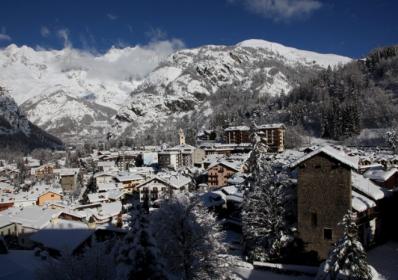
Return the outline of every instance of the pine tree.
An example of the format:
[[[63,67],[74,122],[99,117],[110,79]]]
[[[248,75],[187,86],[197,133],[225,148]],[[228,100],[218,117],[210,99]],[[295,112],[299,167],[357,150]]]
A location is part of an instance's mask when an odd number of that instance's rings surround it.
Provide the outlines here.
[[[148,219],[141,208],[138,205],[132,212],[132,218],[129,230],[123,241],[115,248],[115,253],[117,268],[117,273],[118,279],[131,279],[154,280],[158,280],[169,279],[165,272],[163,262],[155,240],[150,229]]]
[[[317,279],[328,280],[346,279],[353,280],[372,280],[372,274],[369,266],[367,262],[367,258],[366,253],[362,245],[358,240],[358,231],[353,214],[350,210],[343,218],[342,222],[340,224],[344,229],[344,234],[336,243],[330,253],[322,270],[318,275]]]
[[[184,195],[176,196],[167,201],[165,201],[157,211],[153,213],[152,220],[153,231],[162,253],[165,258],[168,272],[173,275],[176,279],[188,280],[195,279],[228,279],[229,273],[227,267],[227,262],[221,254],[225,254],[225,248],[222,241],[223,237],[221,229],[214,216],[205,209],[197,198],[190,198]]]
[[[286,221],[286,189],[285,185],[278,183],[278,177],[274,174],[270,163],[266,157],[264,145],[260,139],[257,139],[256,143],[250,157],[249,168],[251,175],[248,181],[248,188],[243,206],[242,217],[242,229],[245,242],[245,246],[250,260],[269,261],[282,259],[283,249],[289,244],[292,239],[289,227]]]

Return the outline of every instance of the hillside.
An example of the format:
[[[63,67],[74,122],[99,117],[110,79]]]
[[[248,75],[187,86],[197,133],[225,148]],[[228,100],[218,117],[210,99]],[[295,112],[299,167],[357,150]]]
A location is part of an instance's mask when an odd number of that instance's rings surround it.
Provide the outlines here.
[[[397,124],[398,118],[397,100],[398,94],[398,46],[393,46],[373,50],[366,58],[349,63],[335,70],[328,69],[320,73],[316,78],[304,83],[292,91],[284,100],[284,108],[289,114],[288,121],[294,125],[302,125],[314,134],[325,138],[344,139],[359,134],[362,129],[388,128]]]
[[[18,150],[27,151],[36,148],[59,148],[63,145],[60,140],[50,135],[31,123],[16,104],[12,97],[10,97],[4,88],[0,87],[0,144],[2,149]]]
[[[272,97],[286,94],[300,83],[314,77],[319,72],[329,66],[333,67],[352,61],[349,58],[300,50],[261,40],[248,40],[233,46],[205,46],[194,49],[181,50],[171,55],[158,67],[147,76],[142,83],[131,94],[126,106],[121,107],[116,117],[117,121],[113,133],[118,136],[123,131],[125,136],[133,136],[142,131],[151,131],[146,135],[150,135],[155,131],[161,129],[163,134],[166,126],[170,130],[180,122],[184,123],[186,128],[194,126],[196,131],[205,126],[210,126],[220,113],[231,111],[232,107],[237,111],[242,109],[245,103],[255,104]],[[229,102],[230,106],[219,106]]]

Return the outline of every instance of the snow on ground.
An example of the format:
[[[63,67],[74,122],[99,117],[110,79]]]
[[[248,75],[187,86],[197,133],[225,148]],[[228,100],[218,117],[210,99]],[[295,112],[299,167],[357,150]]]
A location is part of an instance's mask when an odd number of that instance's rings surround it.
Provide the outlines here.
[[[313,279],[313,277],[307,276],[303,276],[291,275],[281,274],[269,271],[259,270],[260,269],[241,268],[238,268],[234,269],[235,273],[239,278],[237,279],[252,280],[262,280],[266,279],[275,280],[306,280]]]
[[[0,279],[11,279],[16,280],[35,279],[35,275],[38,268],[41,266],[42,262],[40,258],[34,255],[34,251],[28,250],[10,250],[8,254],[0,254]]]
[[[381,274],[380,280],[385,279],[390,280],[394,280],[398,279],[398,242],[393,242],[391,241],[373,249],[368,252],[368,260],[371,265]]]

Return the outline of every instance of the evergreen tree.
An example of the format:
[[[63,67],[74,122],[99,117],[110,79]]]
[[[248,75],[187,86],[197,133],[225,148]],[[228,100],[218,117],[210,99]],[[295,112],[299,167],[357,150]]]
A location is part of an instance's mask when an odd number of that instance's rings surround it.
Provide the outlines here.
[[[278,177],[274,174],[270,162],[266,157],[264,140],[257,138],[254,148],[249,159],[249,170],[251,174],[248,181],[248,188],[243,206],[242,217],[242,229],[245,242],[245,246],[250,260],[269,261],[282,259],[283,255],[283,249],[287,247],[292,238],[288,224],[286,220],[287,213],[286,188],[284,184],[279,183]]]
[[[227,269],[227,261],[221,254],[225,254],[225,249],[222,242],[223,236],[221,229],[214,216],[205,209],[197,198],[190,198],[184,195],[179,196],[175,196],[169,200],[165,201],[157,211],[153,213],[152,220],[153,231],[162,253],[165,258],[168,272],[173,275],[176,279],[188,280],[195,279],[228,279],[230,270]]]
[[[358,235],[357,226],[352,212],[350,211],[344,216],[340,225],[344,227],[344,235],[338,240],[329,254],[329,255],[324,266],[318,275],[317,279],[322,280],[336,280],[340,279],[357,280],[372,280],[372,274],[369,266],[367,262],[367,258],[366,253],[362,245],[358,240]]]
[[[139,206],[133,210],[133,214],[129,231],[122,242],[117,246],[115,250],[117,269],[117,275],[118,279],[131,279],[154,280],[167,280],[168,276],[165,272],[163,263],[155,240],[150,229],[148,219]]]

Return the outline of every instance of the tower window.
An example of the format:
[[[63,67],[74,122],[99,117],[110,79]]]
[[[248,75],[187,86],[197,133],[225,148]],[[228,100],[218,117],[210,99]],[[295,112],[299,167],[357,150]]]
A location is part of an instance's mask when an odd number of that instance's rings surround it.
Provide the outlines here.
[[[317,216],[318,215],[314,212],[312,212],[311,215],[311,225],[315,227],[318,225]]]
[[[324,240],[332,240],[332,229],[328,228],[324,228]]]

